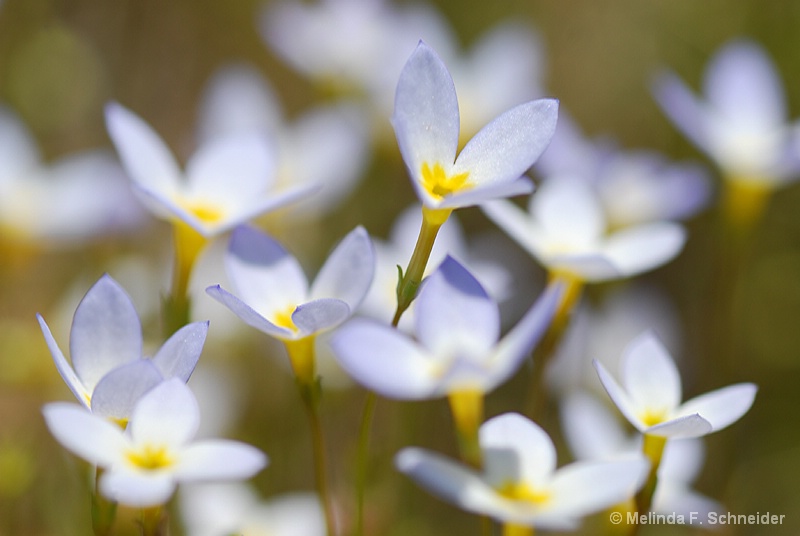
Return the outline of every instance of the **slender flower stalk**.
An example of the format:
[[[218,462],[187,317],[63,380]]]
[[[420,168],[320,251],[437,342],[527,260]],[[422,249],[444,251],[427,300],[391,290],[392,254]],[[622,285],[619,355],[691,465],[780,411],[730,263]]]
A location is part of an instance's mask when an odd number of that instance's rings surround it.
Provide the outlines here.
[[[535,531],[533,526],[528,526],[511,523],[504,523],[502,536],[533,536]]]

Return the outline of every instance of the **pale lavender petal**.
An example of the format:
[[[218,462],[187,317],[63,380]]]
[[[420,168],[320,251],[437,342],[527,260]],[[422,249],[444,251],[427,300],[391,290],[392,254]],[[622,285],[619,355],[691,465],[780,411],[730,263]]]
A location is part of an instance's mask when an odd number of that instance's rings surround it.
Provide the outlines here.
[[[676,415],[684,415],[696,413],[711,423],[714,431],[721,430],[741,418],[752,406],[757,390],[756,384],[748,383],[742,383],[733,385],[710,392],[691,399],[676,409]]]
[[[76,309],[73,321],[70,338],[70,351],[73,367],[87,389],[92,390],[101,377],[118,366],[139,359],[142,355],[142,337],[140,321],[130,298],[121,286],[108,275],[104,275],[87,293]]]
[[[563,246],[567,251],[578,251],[583,252],[605,233],[606,224],[602,208],[596,194],[585,180],[568,176],[555,176],[549,178],[540,185],[536,194],[531,198],[530,213],[534,220],[540,224],[550,243]]]
[[[576,459],[581,460],[608,460],[620,455],[624,455],[633,448],[633,444],[629,442],[620,422],[616,417],[610,413],[606,406],[594,397],[582,392],[574,392],[563,399],[561,405],[561,426],[565,439]]]
[[[599,379],[612,401],[628,421],[641,432],[648,428],[642,421],[638,413],[643,409],[636,406],[629,396],[599,361],[593,359],[593,364],[598,374]]]
[[[659,222],[630,228],[616,233],[609,238],[603,247],[603,252],[624,276],[632,276],[658,267],[668,262],[680,253],[686,240],[686,232],[679,224],[668,222]]]
[[[396,399],[425,399],[434,396],[438,383],[436,372],[436,363],[425,351],[409,338],[388,326],[360,319],[350,321],[332,336],[330,343],[338,362],[347,373],[363,386],[386,397]]]
[[[144,395],[135,406],[131,416],[128,429],[135,444],[152,444],[179,447],[185,444],[194,437],[199,425],[199,406],[189,387],[178,378],[174,378],[164,381]]]
[[[416,448],[405,448],[395,456],[395,464],[398,470],[407,475],[428,491],[448,502],[470,512],[498,516],[505,512],[507,508],[506,501],[480,477],[474,470],[434,453]]]
[[[331,298],[327,299],[319,299],[314,301],[299,305],[292,314],[292,321],[299,331],[299,336],[315,334],[331,329],[339,325],[347,319],[351,314],[351,310],[346,303],[340,300]]]
[[[48,326],[41,315],[37,314],[37,318],[44,336],[46,342],[59,373],[78,400],[88,409],[91,396],[91,391],[87,390],[76,374],[72,367],[67,361],[55,340]]]
[[[618,504],[630,499],[642,485],[647,474],[648,464],[643,457],[639,459],[609,462],[577,462],[559,469],[552,480],[550,489],[552,493],[549,513],[554,516],[581,517]]]
[[[415,188],[420,189],[422,164],[426,163],[432,166],[439,162],[447,171],[455,160],[459,136],[459,115],[456,91],[450,74],[439,56],[425,42],[420,42],[403,69],[397,87],[395,101],[395,108],[392,120],[401,153],[412,177]]]
[[[320,270],[310,290],[311,299],[326,298],[335,298],[344,302],[353,310],[357,309],[369,289],[375,270],[375,255],[369,235],[363,227],[358,226],[346,236],[332,252]]]
[[[447,256],[435,272],[427,278],[418,298],[416,306],[416,333],[420,343],[433,354],[447,354],[459,349],[466,349],[472,354],[488,353],[498,340],[500,332],[500,319],[498,307],[471,273],[452,257]]]
[[[130,417],[135,405],[144,394],[162,382],[164,378],[156,367],[150,360],[141,359],[116,368],[107,374],[99,381],[92,394],[91,403],[92,412],[103,417],[121,420],[126,420]]]
[[[705,435],[713,431],[712,425],[700,415],[696,414],[686,415],[646,428],[643,432],[651,435],[671,438],[676,439],[698,437]]]
[[[517,106],[499,116],[480,131],[467,144],[457,158],[452,172],[456,174],[469,173],[468,183],[482,185],[512,181],[523,175],[534,163],[548,145],[554,133],[558,114],[558,101],[553,99],[540,99]]]
[[[532,255],[537,258],[542,258],[544,244],[541,227],[534,221],[530,215],[521,208],[509,201],[498,199],[481,204],[480,207],[485,214],[507,234]]]
[[[684,82],[671,72],[661,72],[655,79],[653,85],[653,93],[655,98],[662,110],[681,132],[701,150],[710,156],[714,157],[715,149],[710,145],[709,132],[707,125],[710,119],[710,114],[707,108],[684,83]]]
[[[477,205],[483,202],[498,199],[528,194],[534,190],[533,184],[526,178],[520,178],[511,182],[493,183],[470,189],[465,189],[445,197],[443,201],[436,206],[440,208],[457,208]]]
[[[232,312],[248,325],[273,337],[280,339],[293,338],[293,332],[289,329],[277,326],[268,320],[258,312],[238,298],[217,285],[206,289],[207,294],[225,306]]]
[[[554,444],[546,432],[528,418],[516,413],[506,413],[487,420],[480,428],[480,444],[484,457],[484,475],[491,485],[500,486],[510,481],[524,483],[536,489],[543,489],[549,484],[550,478],[556,467],[556,452]]]
[[[281,244],[266,234],[252,227],[240,226],[232,233],[225,261],[226,271],[237,293],[245,303],[265,317],[269,317],[278,312],[285,313],[286,306],[299,304],[308,301],[308,281],[298,261],[284,249]]]
[[[666,418],[680,404],[682,397],[682,389],[680,376],[674,361],[661,342],[653,332],[647,331],[632,341],[624,351],[621,366],[622,370],[621,381],[635,407],[639,408],[639,412],[646,411],[657,414],[662,413]]]
[[[623,277],[622,271],[606,256],[601,253],[582,253],[580,254],[574,254],[552,255],[544,258],[542,264],[551,271],[559,271],[572,274],[587,282],[599,282],[617,279]]]
[[[101,494],[112,501],[131,507],[143,508],[164,505],[170,499],[176,488],[176,483],[171,473],[154,471],[134,472],[117,469],[106,473],[100,478],[99,487]]]
[[[174,468],[175,478],[179,481],[230,480],[238,480],[250,478],[266,466],[268,462],[267,457],[258,449],[250,445],[236,441],[226,440],[205,440],[191,445],[181,452],[180,457]]]
[[[110,136],[125,168],[135,183],[146,189],[157,193],[159,197],[172,197],[181,189],[182,173],[170,150],[156,132],[140,118],[127,109],[116,103],[107,104],[105,111],[106,125]]]
[[[191,323],[181,328],[176,332],[165,342],[152,359],[153,363],[165,378],[177,377],[186,382],[191,375],[198,361],[205,342],[208,330],[209,321]]]
[[[121,428],[115,424],[102,417],[92,414],[86,409],[74,404],[66,403],[52,403],[44,406],[43,413],[48,428],[58,442],[68,450],[92,464],[104,467],[108,467],[120,462],[128,443]]]

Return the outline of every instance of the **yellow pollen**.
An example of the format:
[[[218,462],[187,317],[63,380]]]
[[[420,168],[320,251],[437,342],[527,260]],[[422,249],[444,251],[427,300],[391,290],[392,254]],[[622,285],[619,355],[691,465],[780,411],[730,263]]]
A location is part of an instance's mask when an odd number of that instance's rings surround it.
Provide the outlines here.
[[[141,469],[146,470],[155,470],[170,466],[174,461],[164,446],[154,447],[149,444],[137,450],[132,450],[127,453],[127,458],[132,464]]]
[[[496,489],[500,495],[511,500],[527,502],[536,505],[541,505],[547,503],[550,499],[550,493],[546,491],[538,490],[532,488],[524,483],[508,481]]]
[[[447,176],[442,166],[438,162],[431,168],[428,163],[423,163],[421,171],[422,173],[422,185],[430,194],[438,200],[442,200],[446,196],[458,191],[470,189],[472,185],[467,183],[469,172]]]
[[[656,425],[661,423],[665,421],[667,417],[667,412],[664,410],[652,410],[648,409],[641,413],[640,413],[639,417],[644,424],[648,427]]]
[[[283,311],[276,313],[273,318],[273,322],[276,326],[288,329],[294,332],[298,330],[292,319],[292,315],[296,308],[295,306],[289,306]]]
[[[185,203],[185,202],[181,204],[185,209],[204,223],[211,224],[221,221],[224,217],[224,212],[219,207],[207,202],[193,202]]]

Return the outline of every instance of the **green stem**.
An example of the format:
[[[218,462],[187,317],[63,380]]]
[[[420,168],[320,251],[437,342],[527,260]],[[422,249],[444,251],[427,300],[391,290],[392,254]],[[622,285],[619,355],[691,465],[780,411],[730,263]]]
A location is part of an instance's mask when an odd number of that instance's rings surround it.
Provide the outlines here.
[[[327,528],[326,532],[328,536],[336,536],[336,527],[331,495],[328,482],[326,452],[323,429],[319,414],[319,405],[321,394],[321,387],[315,371],[315,361],[314,336],[293,340],[284,341],[296,378],[296,382],[307,416],[311,433],[315,476],[318,494],[322,505]]]
[[[168,536],[167,519],[166,510],[161,506],[154,506],[156,507],[143,508],[141,512],[141,518],[142,536]]]
[[[666,437],[651,435],[645,433],[643,437],[643,453],[648,459],[650,463],[650,467],[647,479],[644,485],[635,497],[636,510],[639,515],[646,514],[650,511],[654,494],[657,486],[657,475],[665,446],[667,441]]]
[[[374,392],[368,391],[366,397],[360,425],[358,441],[357,454],[356,507],[357,507],[356,530],[356,536],[364,536],[364,515],[365,493],[366,485],[368,474],[368,467],[367,458],[369,454],[369,444],[370,432],[377,400],[377,396]]]
[[[117,503],[106,499],[99,493],[99,482],[104,470],[99,467],[95,469],[95,477],[94,488],[92,492],[91,511],[93,534],[96,536],[110,536],[113,532],[113,525],[115,520],[117,508]]]

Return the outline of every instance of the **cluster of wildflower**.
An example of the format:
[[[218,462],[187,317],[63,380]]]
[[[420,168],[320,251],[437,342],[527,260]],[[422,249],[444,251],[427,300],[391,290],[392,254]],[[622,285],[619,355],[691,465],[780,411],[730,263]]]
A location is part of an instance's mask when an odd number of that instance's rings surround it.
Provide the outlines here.
[[[264,13],[264,35],[284,57],[321,82],[338,82],[347,94],[356,86],[370,98],[370,113],[349,104],[316,111],[289,125],[281,118],[265,81],[250,66],[229,66],[214,76],[204,101],[198,148],[183,169],[158,134],[140,117],[116,102],[106,106],[107,129],[137,197],[152,214],[169,222],[175,234],[172,288],[164,301],[165,343],[152,357],[145,355],[141,323],[129,294],[108,274],[91,287],[74,312],[67,360],[42,316],[37,318],[60,375],[81,404],[48,403],[42,411],[51,434],[66,448],[96,468],[95,501],[141,508],[145,534],[162,534],[166,507],[179,484],[188,484],[180,499],[192,534],[227,534],[260,530],[278,534],[339,534],[347,516],[328,485],[323,427],[320,422],[322,345],[353,380],[369,391],[368,408],[380,396],[399,400],[448,399],[461,460],[416,447],[405,447],[394,457],[397,469],[443,500],[503,525],[506,534],[531,534],[534,529],[575,529],[585,516],[623,504],[641,514],[660,509],[715,510],[720,506],[690,490],[703,448],[696,439],[731,425],[749,410],[757,393],[754,384],[740,383],[683,401],[679,369],[649,325],[621,352],[620,381],[596,358],[594,379],[638,433],[628,438],[587,389],[582,376],[592,366],[583,358],[572,376],[562,362],[578,324],[584,285],[626,279],[661,266],[678,256],[688,236],[680,221],[703,209],[711,194],[708,174],[697,164],[672,164],[653,152],[623,152],[607,142],[586,140],[552,97],[521,102],[519,93],[508,94],[510,105],[479,130],[461,123],[456,87],[486,110],[483,81],[501,82],[530,97],[542,93],[531,72],[485,58],[497,49],[536,50],[536,39],[517,26],[502,27],[473,58],[476,69],[498,69],[501,73],[469,76],[469,61],[457,61],[450,45],[418,41],[412,51],[396,45],[422,29],[442,24],[427,11],[396,11],[378,1],[328,0],[317,6],[285,2]],[[268,464],[261,450],[235,440],[195,439],[200,423],[200,404],[188,385],[213,324],[189,321],[198,298],[213,298],[246,324],[283,343],[314,437],[317,498],[300,495],[265,505],[246,487],[196,483],[250,479]],[[744,193],[764,193],[794,176],[799,164],[794,130],[784,124],[783,105],[767,61],[755,44],[735,43],[722,52],[709,72],[706,103],[698,101],[672,74],[657,79],[655,94],[667,113],[718,165],[732,187],[732,216],[737,223],[754,221],[757,211]],[[281,242],[251,223],[257,216],[290,205],[286,218],[320,216],[350,192],[363,166],[369,130],[367,115],[384,113],[388,80],[395,92],[392,124],[419,206],[399,218],[391,241],[381,243],[360,225],[343,237],[310,283],[300,263]],[[546,269],[549,284],[504,334],[500,304],[514,295],[503,267],[469,258],[453,212],[474,205]],[[536,353],[531,391],[540,398],[556,386],[563,387],[563,432],[580,461],[559,468],[551,436],[535,422],[536,405],[524,414],[512,411],[484,418],[484,397],[515,375]],[[205,246],[226,234],[225,276],[191,299],[190,280]],[[40,167],[34,146],[9,113],[0,114],[0,149],[14,151],[16,164]],[[86,167],[109,165],[93,156],[49,171],[92,180]],[[114,214],[92,214],[130,225],[142,216],[125,197]],[[320,42],[332,33],[314,30],[327,23],[352,26],[351,41]],[[58,222],[78,219],[53,213],[53,234],[79,232]],[[363,488],[351,524],[363,535]],[[541,180],[536,187],[525,175],[538,160]],[[506,198],[531,194],[526,209]],[[2,174],[0,190],[19,187]],[[512,71],[530,80],[510,80]]]

